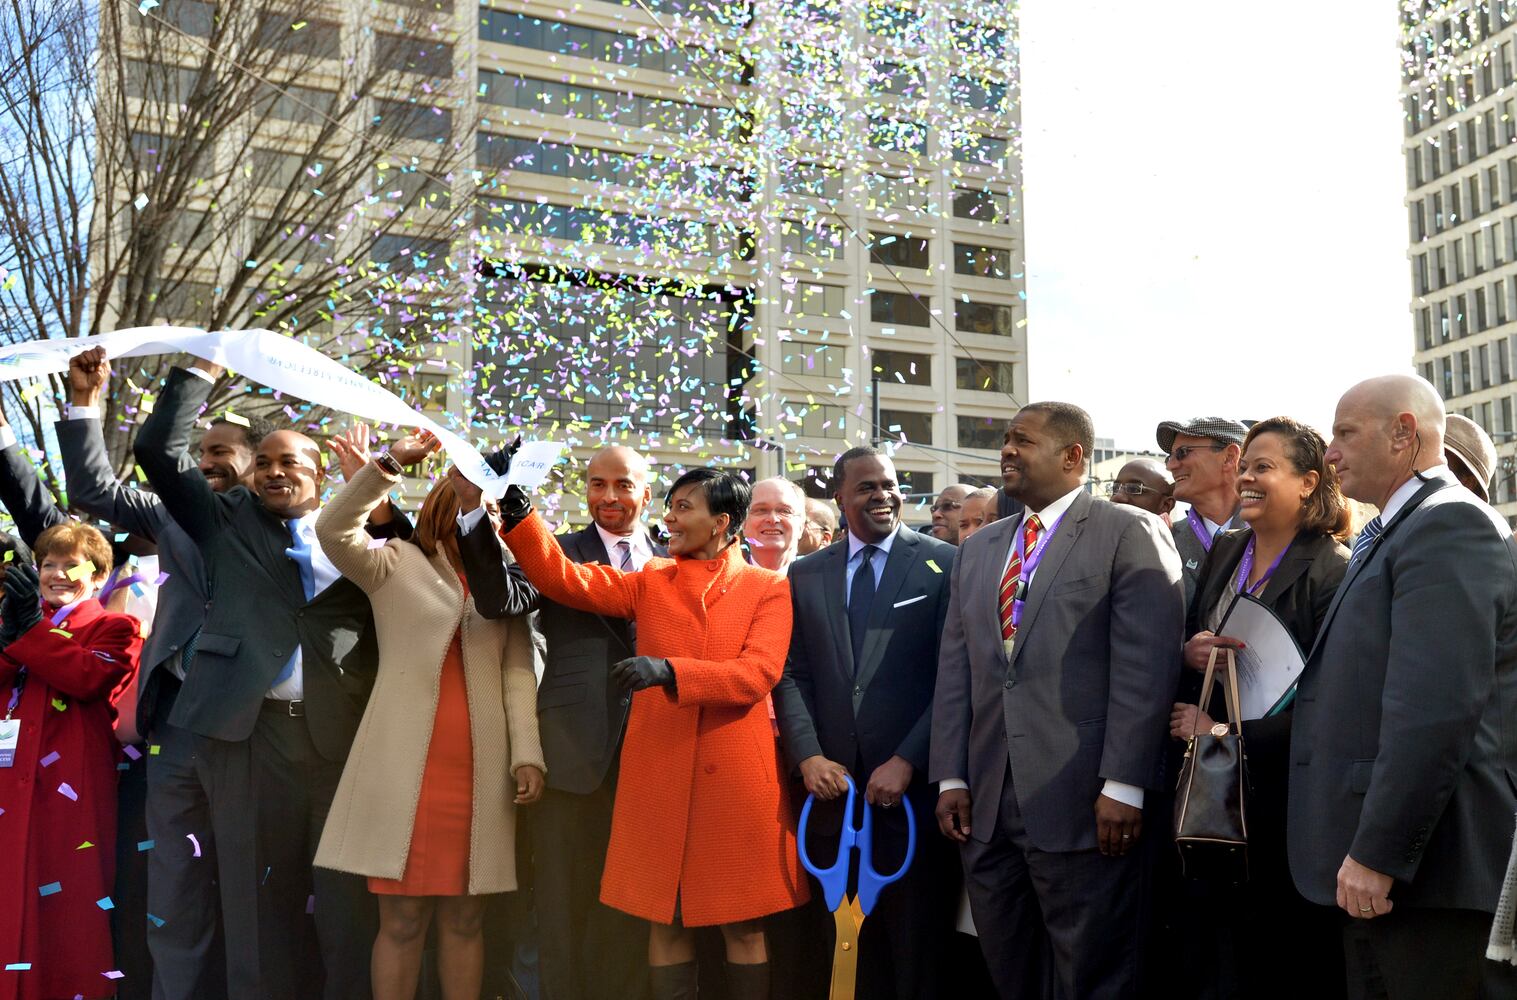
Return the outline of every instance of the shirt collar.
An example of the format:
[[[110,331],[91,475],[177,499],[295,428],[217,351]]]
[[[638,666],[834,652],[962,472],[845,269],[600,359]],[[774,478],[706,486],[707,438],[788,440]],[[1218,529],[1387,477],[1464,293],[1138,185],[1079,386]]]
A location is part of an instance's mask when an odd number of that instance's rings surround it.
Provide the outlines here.
[[[1045,529],[1051,527],[1069,508],[1079,494],[1083,491],[1083,487],[1078,487],[1050,503],[1041,511],[1027,511],[1023,519],[1036,515]]]
[[[319,507],[296,519],[292,519],[293,523],[299,525],[299,529],[302,536],[308,538],[314,538],[315,532],[315,525],[321,511]]]
[[[621,541],[626,541],[633,552],[651,557],[651,549],[646,531],[635,529],[630,535],[624,536],[608,532],[597,523],[593,523],[609,556],[618,551],[617,546]]]
[[[1453,475],[1446,465],[1440,465],[1425,470],[1420,478],[1414,475],[1394,491],[1380,514],[1382,525],[1388,525],[1424,484],[1426,479],[1448,479]]]
[[[892,545],[897,535],[903,529],[900,525],[880,542],[874,543],[868,543],[859,539],[849,530],[848,535],[849,548],[848,553],[848,558],[851,563],[866,545],[873,544],[883,555],[888,555]]]

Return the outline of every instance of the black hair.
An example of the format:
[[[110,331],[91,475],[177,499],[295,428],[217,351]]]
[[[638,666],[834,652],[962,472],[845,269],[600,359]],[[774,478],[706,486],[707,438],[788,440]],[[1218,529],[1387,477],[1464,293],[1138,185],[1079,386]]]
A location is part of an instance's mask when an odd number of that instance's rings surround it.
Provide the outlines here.
[[[250,450],[256,451],[262,440],[277,429],[274,423],[268,419],[260,416],[240,417],[236,420],[224,414],[210,420],[210,426],[227,425],[238,428],[242,433]]]
[[[1018,412],[1042,413],[1045,417],[1045,427],[1058,441],[1061,448],[1072,444],[1080,444],[1084,459],[1090,461],[1094,448],[1094,424],[1088,412],[1074,404],[1052,401],[1029,403]]]
[[[688,470],[674,482],[665,498],[665,508],[669,506],[675,493],[689,485],[698,485],[710,512],[714,516],[725,514],[730,517],[726,535],[729,541],[738,537],[747,516],[751,498],[751,487],[745,481],[730,473],[709,467]]]
[[[846,473],[846,464],[856,459],[870,457],[885,457],[883,452],[870,446],[857,446],[847,450],[837,457],[834,465],[830,487],[835,494],[842,489]]]

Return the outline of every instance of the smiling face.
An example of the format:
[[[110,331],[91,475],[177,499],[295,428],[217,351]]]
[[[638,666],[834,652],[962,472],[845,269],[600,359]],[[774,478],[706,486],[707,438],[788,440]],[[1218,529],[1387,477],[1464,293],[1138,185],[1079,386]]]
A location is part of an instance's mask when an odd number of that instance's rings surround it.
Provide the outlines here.
[[[1179,433],[1175,437],[1166,466],[1173,479],[1173,496],[1175,500],[1191,503],[1215,494],[1223,487],[1230,487],[1236,474],[1237,445],[1227,445],[1208,437]]]
[[[1314,491],[1319,480],[1317,472],[1297,473],[1287,451],[1286,443],[1279,434],[1262,432],[1252,439],[1241,460],[1237,484],[1241,503],[1240,516],[1257,531],[1273,529],[1282,531],[1299,527],[1305,511],[1304,502]]]
[[[199,446],[198,467],[213,490],[220,493],[237,485],[252,487],[255,464],[255,456],[244,428],[229,422],[219,422],[212,425],[202,437]]]
[[[712,515],[700,483],[689,483],[669,495],[663,520],[668,536],[667,549],[671,556],[685,556],[693,558],[714,558],[725,542],[725,534],[730,523],[728,514]]]
[[[747,518],[744,525],[743,534],[751,548],[793,557],[797,548],[804,523],[803,503],[795,495],[796,491],[772,480],[764,480],[754,485]]]
[[[41,595],[45,603],[54,610],[75,602],[91,597],[104,582],[106,571],[97,568],[96,573],[81,572],[77,569],[90,561],[82,551],[77,550],[67,554],[51,553],[44,556],[38,567]],[[70,579],[70,572],[76,573],[77,579]]]
[[[850,459],[845,465],[843,479],[834,498],[843,512],[850,533],[866,544],[878,544],[896,530],[903,501],[892,460],[882,455],[866,455]]]
[[[313,440],[295,431],[281,430],[265,436],[258,449],[254,477],[254,489],[265,507],[277,516],[288,519],[300,517],[318,507],[320,489],[324,474],[319,450]]]
[[[619,535],[631,534],[640,522],[644,510],[651,499],[647,465],[640,455],[628,448],[616,446],[603,449],[592,458],[586,472],[587,488],[586,499],[593,519],[604,531]]]

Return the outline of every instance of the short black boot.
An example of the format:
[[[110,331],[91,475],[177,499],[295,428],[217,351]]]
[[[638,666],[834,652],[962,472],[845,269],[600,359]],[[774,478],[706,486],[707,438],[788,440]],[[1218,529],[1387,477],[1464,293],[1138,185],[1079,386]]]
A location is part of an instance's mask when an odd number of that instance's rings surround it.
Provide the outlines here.
[[[650,975],[653,1000],[697,1000],[698,992],[697,966],[694,961],[668,966],[650,966]],[[767,967],[765,980],[767,983]]]

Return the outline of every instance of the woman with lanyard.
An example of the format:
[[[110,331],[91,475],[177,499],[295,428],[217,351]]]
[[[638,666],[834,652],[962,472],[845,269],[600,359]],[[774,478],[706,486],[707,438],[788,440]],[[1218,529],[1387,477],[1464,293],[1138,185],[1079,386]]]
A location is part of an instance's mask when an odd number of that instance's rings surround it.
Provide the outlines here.
[[[1286,416],[1255,423],[1246,437],[1237,480],[1244,528],[1220,535],[1201,566],[1196,595],[1188,612],[1182,689],[1190,693],[1174,706],[1170,734],[1178,740],[1214,725],[1210,713],[1194,703],[1212,647],[1240,647],[1241,642],[1215,632],[1235,598],[1246,593],[1268,605],[1291,632],[1302,651],[1308,651],[1347,568],[1350,552],[1343,544],[1350,517],[1335,474],[1325,461],[1326,444],[1316,431]],[[1193,932],[1208,940],[1190,941],[1187,950],[1203,960],[1179,987],[1183,993],[1276,997],[1303,986],[1302,971],[1311,969],[1310,996],[1329,997],[1344,995],[1341,938],[1334,912],[1308,903],[1295,890],[1286,861],[1285,818],[1291,715],[1289,709],[1270,717],[1242,722],[1251,789],[1248,810],[1250,879],[1243,887],[1192,886],[1190,896],[1204,896],[1192,913]],[[1221,691],[1208,708],[1222,716]]]

